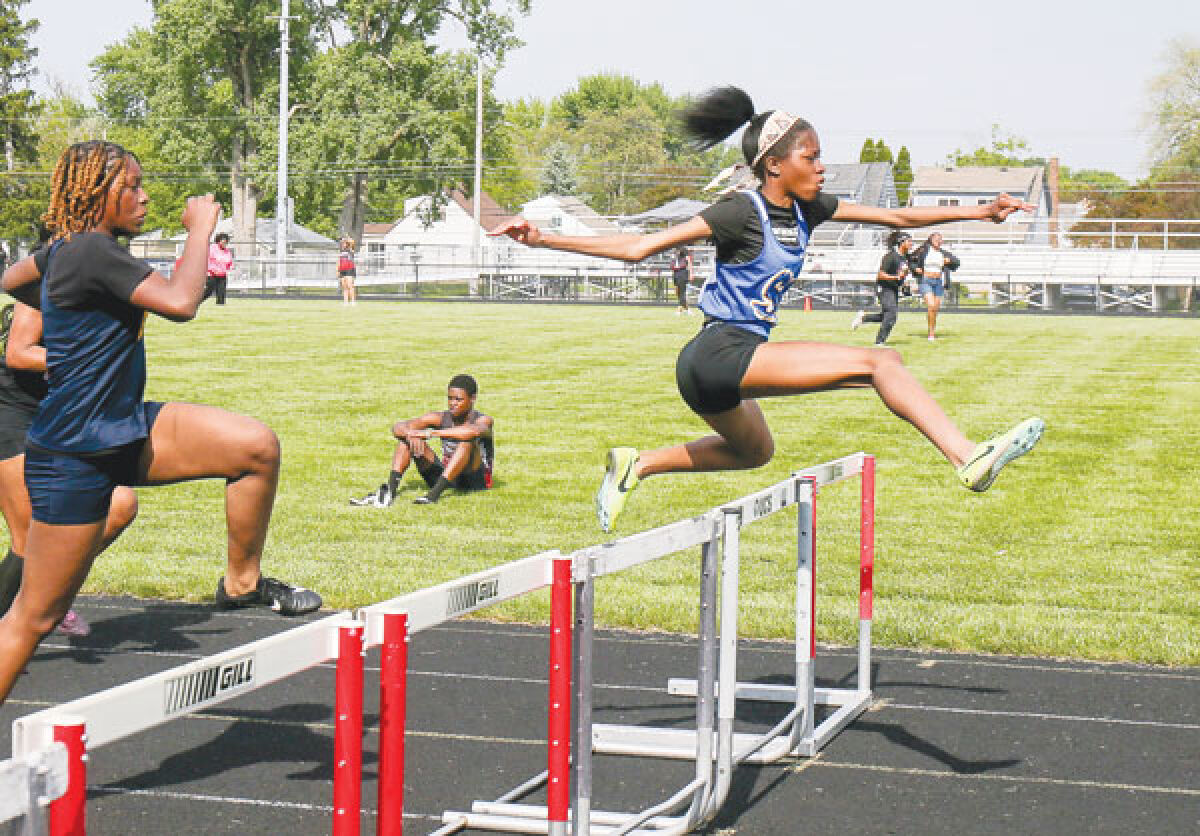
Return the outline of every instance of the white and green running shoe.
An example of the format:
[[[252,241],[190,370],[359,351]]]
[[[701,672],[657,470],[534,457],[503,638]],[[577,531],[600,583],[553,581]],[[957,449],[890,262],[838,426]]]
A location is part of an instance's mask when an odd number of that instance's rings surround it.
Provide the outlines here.
[[[638,453],[636,449],[628,447],[611,448],[607,455],[606,472],[602,483],[595,497],[596,514],[602,530],[607,533],[612,531],[616,521],[623,509],[629,494],[638,484],[640,480],[636,473],[635,466],[638,459]]]
[[[1046,425],[1042,419],[1034,417],[1023,421],[1007,432],[977,445],[968,460],[956,470],[958,477],[968,489],[978,492],[985,491],[991,486],[1001,469],[1010,462],[1030,451],[1042,436]]]

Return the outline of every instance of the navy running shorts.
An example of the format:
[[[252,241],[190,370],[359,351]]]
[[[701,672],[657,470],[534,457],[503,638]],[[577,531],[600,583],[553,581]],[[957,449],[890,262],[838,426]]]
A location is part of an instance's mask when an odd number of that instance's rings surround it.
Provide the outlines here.
[[[135,486],[141,479],[139,464],[146,438],[113,449],[95,454],[81,455],[56,452],[31,444],[25,449],[25,480],[31,502],[33,519],[44,524],[57,525],[74,525],[98,522],[107,518],[113,491],[117,485]],[[148,432],[165,404],[155,402],[145,402],[144,406]]]
[[[699,415],[717,414],[736,407],[742,400],[740,392],[741,382],[757,348],[766,338],[726,322],[715,320],[706,324],[696,336],[684,346],[677,359],[676,370],[677,385],[681,395],[690,408]]]

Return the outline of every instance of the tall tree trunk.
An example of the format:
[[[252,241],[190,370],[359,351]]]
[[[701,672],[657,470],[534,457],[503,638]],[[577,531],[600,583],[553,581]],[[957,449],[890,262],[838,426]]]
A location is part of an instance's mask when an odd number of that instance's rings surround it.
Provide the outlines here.
[[[246,170],[246,163],[256,152],[254,141],[248,133],[235,133],[233,140],[231,168],[231,184],[233,211],[234,242],[241,242],[249,255],[257,255],[256,240],[256,228],[258,201],[261,195],[259,188],[250,180]],[[244,44],[238,55],[235,79],[236,96],[240,99],[244,113],[249,114],[254,111],[254,88],[249,56],[249,46]]]
[[[352,181],[347,189],[339,219],[339,228],[343,234],[354,239],[356,246],[361,247],[367,206],[366,200],[367,184],[367,173],[363,171],[358,171],[354,173]]]
[[[233,140],[231,174],[231,180],[233,231],[233,244],[242,246],[246,255],[256,255],[256,227],[258,190],[249,180],[245,171],[246,150],[244,138],[236,135]]]

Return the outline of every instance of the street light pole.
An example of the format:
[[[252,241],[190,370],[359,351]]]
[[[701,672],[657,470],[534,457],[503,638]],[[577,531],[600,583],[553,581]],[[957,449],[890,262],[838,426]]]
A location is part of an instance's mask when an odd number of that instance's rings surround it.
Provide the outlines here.
[[[285,285],[287,243],[289,235],[288,200],[288,132],[289,112],[288,107],[289,89],[289,0],[281,0],[281,13],[279,21],[281,35],[278,148],[276,227],[276,275],[280,292]]]
[[[477,50],[477,71],[475,151],[474,189],[473,214],[474,225],[472,251],[474,266],[470,283],[470,294],[473,296],[478,294],[478,273],[482,266],[481,239],[482,158],[483,128],[483,71],[482,52]]]

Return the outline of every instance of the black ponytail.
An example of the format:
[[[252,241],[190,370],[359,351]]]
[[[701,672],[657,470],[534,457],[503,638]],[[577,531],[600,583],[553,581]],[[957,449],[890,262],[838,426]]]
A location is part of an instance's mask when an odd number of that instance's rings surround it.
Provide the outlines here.
[[[705,150],[714,146],[730,136],[739,128],[755,116],[754,106],[750,96],[738,87],[726,86],[708,90],[685,108],[681,116],[684,130],[698,149]]]
[[[747,164],[753,164],[758,154],[758,143],[764,125],[774,111],[768,111],[756,114],[753,102],[746,92],[736,86],[724,86],[707,91],[685,108],[680,117],[685,132],[698,150],[707,150],[730,136],[744,124],[749,123],[741,138],[741,148]],[[805,119],[797,119],[789,131],[774,144],[768,153],[778,153],[790,148],[801,134],[813,128]],[[761,182],[766,179],[764,160],[760,158],[753,170]]]

